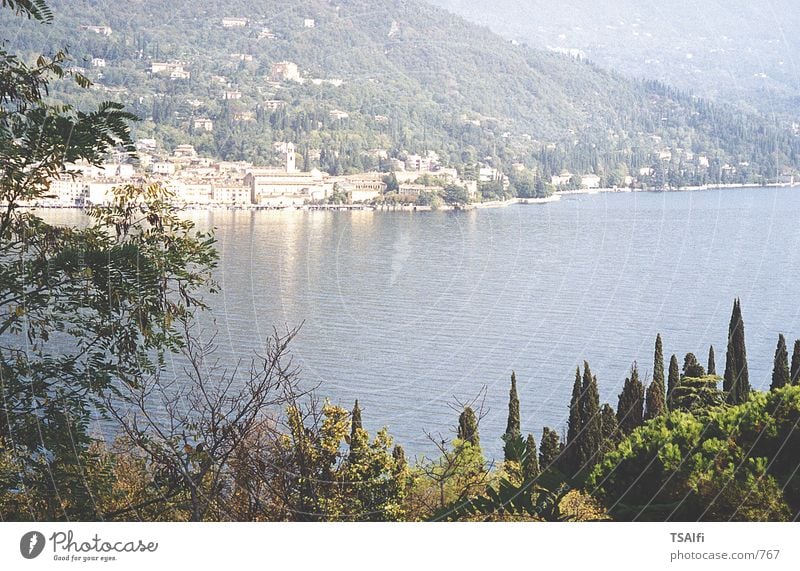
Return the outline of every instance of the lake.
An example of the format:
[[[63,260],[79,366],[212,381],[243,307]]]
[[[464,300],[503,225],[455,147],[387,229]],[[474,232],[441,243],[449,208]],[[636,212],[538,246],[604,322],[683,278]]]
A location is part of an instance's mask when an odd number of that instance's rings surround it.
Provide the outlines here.
[[[342,212],[224,211],[188,213],[203,228],[216,227],[221,257],[218,279],[223,291],[212,300],[218,327],[219,356],[231,362],[252,357],[275,326],[304,324],[292,348],[307,387],[319,382],[318,394],[350,409],[358,398],[369,431],[385,425],[410,456],[434,450],[425,433],[451,439],[458,415],[450,406],[477,397],[485,386],[485,415],[480,426],[482,444],[489,457],[501,458],[511,370],[517,371],[523,433],[533,432],[539,442],[543,425],[564,431],[576,365],[587,359],[599,382],[601,400],[615,405],[631,363],[638,361],[642,377],[651,375],[655,333],[663,335],[666,368],[670,354],[694,352],[705,366],[709,344],[715,346],[718,374],[724,371],[727,330],[733,298],[741,297],[751,381],[755,388],[768,388],[778,332],[784,333],[790,346],[800,333],[800,189],[760,188],[667,193],[614,193],[566,196],[556,203],[459,212]]]

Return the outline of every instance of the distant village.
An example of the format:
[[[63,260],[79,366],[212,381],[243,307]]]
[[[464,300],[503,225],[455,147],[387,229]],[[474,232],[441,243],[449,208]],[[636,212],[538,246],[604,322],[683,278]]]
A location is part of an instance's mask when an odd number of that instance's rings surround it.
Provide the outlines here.
[[[395,204],[415,205],[422,194],[439,196],[445,187],[454,186],[464,189],[469,202],[481,202],[480,185],[494,183],[507,191],[509,184],[508,178],[496,168],[480,165],[471,180],[464,180],[456,169],[442,166],[438,154],[430,150],[425,156],[410,154],[403,159],[389,159],[385,152],[381,158],[391,161],[392,172],[366,172],[357,174],[334,176],[316,169],[308,171],[298,170],[296,148],[292,142],[274,142],[275,151],[283,158],[283,167],[260,167],[248,162],[230,162],[199,156],[191,144],[178,145],[168,157],[154,139],[141,139],[136,143],[139,162],[135,166],[121,156],[100,166],[85,164],[71,164],[64,175],[51,181],[49,191],[25,206],[72,208],[107,205],[114,199],[113,188],[128,184],[159,183],[171,192],[176,205],[188,208],[256,208],[270,209],[357,205],[366,206],[389,201]],[[548,180],[550,190],[568,192],[601,190],[602,178],[595,174],[574,175],[566,170]],[[635,186],[639,179],[628,175],[621,182],[620,190]],[[638,174],[642,177],[652,175],[652,169],[644,168]],[[782,177],[781,183],[792,184],[795,180]],[[515,170],[526,170],[522,164],[514,164]]]
[[[46,197],[41,197],[28,206],[55,207],[79,207],[108,204],[113,198],[112,189],[121,185],[157,181],[172,193],[177,204],[188,207],[288,208],[323,204],[332,200],[344,204],[367,204],[387,195],[387,172],[368,172],[350,175],[332,176],[317,169],[302,171],[297,169],[295,145],[291,143],[275,143],[276,150],[284,157],[284,167],[274,168],[258,167],[246,162],[227,162],[199,156],[191,145],[179,145],[169,157],[158,154],[155,140],[142,138],[137,144],[139,162],[137,166],[123,162],[109,162],[101,166],[73,164],[65,175],[52,181]],[[460,185],[473,199],[478,193],[478,180],[461,180],[455,168],[441,168],[437,154],[430,151],[426,156],[410,155],[403,161],[394,160],[393,176],[397,184],[390,192],[409,201],[425,192],[439,192],[446,185]],[[484,182],[503,179],[502,174],[492,168],[480,168],[478,178]]]

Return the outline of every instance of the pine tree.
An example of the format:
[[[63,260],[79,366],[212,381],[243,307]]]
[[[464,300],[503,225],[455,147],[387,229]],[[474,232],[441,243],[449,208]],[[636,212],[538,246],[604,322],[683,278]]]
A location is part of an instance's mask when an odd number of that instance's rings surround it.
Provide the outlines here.
[[[525,457],[523,464],[523,477],[524,481],[530,482],[539,476],[540,470],[537,454],[537,446],[533,435],[529,433],[526,440]]]
[[[602,437],[601,452],[607,452],[614,449],[619,441],[620,437],[618,422],[613,408],[608,403],[604,403],[600,411]]]
[[[511,385],[509,397],[508,415],[506,431],[503,437],[505,443],[504,448],[504,456],[506,461],[520,461],[519,452],[518,441],[521,440],[520,423],[520,406],[517,392],[515,372],[512,371],[511,378]]]
[[[680,373],[678,361],[676,355],[673,354],[670,359],[670,362],[668,374],[667,395],[667,404],[669,409],[673,410],[672,399],[672,394],[675,388],[680,383]]]
[[[541,470],[546,470],[551,467],[555,463],[562,451],[560,439],[556,431],[552,430],[548,427],[544,427],[540,446],[539,463]]]
[[[579,445],[579,469],[589,469],[596,463],[602,442],[602,430],[600,412],[599,391],[596,377],[591,374],[588,362],[584,361],[584,370],[582,388],[581,416],[582,432],[578,439]]]
[[[786,342],[783,334],[779,334],[779,336],[774,358],[774,363],[772,375],[772,381],[770,386],[770,390],[776,389],[791,384],[791,379]]]
[[[700,364],[696,357],[693,353],[688,353],[685,357],[683,368],[683,377],[700,378],[706,375],[705,369]]]
[[[739,404],[748,400],[751,391],[746,354],[744,328],[739,298],[737,298],[734,302],[729,328],[726,362],[723,385],[727,402],[731,404]]]
[[[622,391],[619,396],[619,400],[617,410],[617,418],[620,430],[625,435],[629,434],[636,428],[642,425],[643,421],[644,393],[644,388],[639,378],[638,368],[635,362],[632,367],[630,378],[626,378]]]
[[[480,443],[478,428],[478,420],[472,408],[468,406],[462,412],[459,417],[458,430],[458,438],[463,441],[468,442],[474,447],[479,447]]]
[[[794,386],[800,384],[800,339],[797,339],[794,344],[790,373],[791,377],[791,381]]]
[[[715,355],[713,345],[711,345],[709,349],[708,361],[707,372],[708,375],[716,375]]]

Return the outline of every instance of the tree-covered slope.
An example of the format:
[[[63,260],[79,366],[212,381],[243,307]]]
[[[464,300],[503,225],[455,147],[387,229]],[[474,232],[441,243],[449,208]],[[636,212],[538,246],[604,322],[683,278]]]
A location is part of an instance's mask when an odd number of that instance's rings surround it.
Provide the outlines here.
[[[427,0],[474,22],[482,23],[504,36],[536,47],[563,50],[578,50],[598,64],[631,76],[654,79],[716,99],[741,103],[769,112],[784,111],[796,116],[800,87],[797,56],[800,40],[794,32],[800,23],[796,0],[765,0],[758,2],[743,0],[666,0],[659,2],[643,2],[639,0],[560,0],[496,0],[490,3],[479,0]]]
[[[289,4],[269,0],[216,2],[179,0],[165,5],[154,0],[134,0],[124,3],[53,0],[54,22],[48,27],[22,26],[6,13],[0,21],[9,47],[33,54],[65,45],[95,83],[94,98],[119,98],[145,120],[138,128],[139,136],[156,136],[169,148],[190,141],[203,152],[230,159],[271,160],[273,141],[294,140],[303,152],[306,165],[338,170],[378,167],[374,149],[385,149],[392,155],[437,151],[446,163],[458,165],[482,160],[507,169],[514,160],[541,167],[545,175],[565,167],[580,172],[606,173],[623,164],[628,170],[652,165],[655,154],[669,148],[709,155],[718,178],[723,164],[740,165],[740,175],[774,177],[778,171],[795,165],[797,141],[791,131],[756,115],[745,115],[720,105],[713,105],[654,83],[635,82],[582,61],[509,43],[491,32],[420,1],[308,0]],[[295,62],[306,82],[270,81],[272,64],[282,61]],[[150,73],[152,62],[177,61],[191,74],[188,80]],[[215,119],[213,133],[191,129],[192,116]],[[245,27],[223,27],[226,17],[248,18]],[[84,26],[110,26],[110,36],[88,30]],[[242,99],[223,100],[224,91],[239,91]],[[271,109],[267,101],[285,101],[285,107]],[[342,80],[342,85],[315,82],[311,79]],[[94,58],[103,58],[105,67],[91,67]],[[691,175],[691,164],[679,165]]]

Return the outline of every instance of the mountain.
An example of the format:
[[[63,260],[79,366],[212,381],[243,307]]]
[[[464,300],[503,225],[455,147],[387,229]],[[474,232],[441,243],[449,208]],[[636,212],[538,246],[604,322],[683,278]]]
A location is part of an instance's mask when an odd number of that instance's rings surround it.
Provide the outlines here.
[[[443,7],[472,21],[486,24],[505,37],[542,48],[580,53],[603,67],[614,69],[631,76],[653,79],[712,98],[737,102],[768,112],[782,111],[796,115],[800,101],[800,36],[795,32],[800,26],[800,15],[796,0],[764,0],[760,2],[745,0],[664,0],[657,2],[642,2],[638,0],[559,0],[496,0],[489,4],[480,0],[429,0],[433,4]]]
[[[57,98],[85,103],[111,98],[121,100],[144,120],[137,127],[138,136],[157,138],[168,150],[189,142],[200,152],[222,158],[270,163],[278,159],[273,142],[295,141],[306,168],[318,166],[333,173],[389,166],[386,158],[436,150],[443,162],[466,170],[479,161],[509,172],[514,161],[538,168],[543,177],[567,168],[579,173],[618,174],[651,167],[655,176],[690,181],[757,181],[797,167],[798,138],[787,125],[722,104],[713,104],[657,82],[636,81],[564,55],[517,45],[444,10],[418,1],[306,0],[289,4],[272,0],[187,1],[130,0],[124,3],[84,0],[51,0],[55,20],[49,26],[24,21],[3,10],[0,19],[9,48],[31,56],[67,44],[75,61],[96,84],[89,92],[66,87],[52,94]],[[195,119],[212,119],[213,132],[206,131]]]

